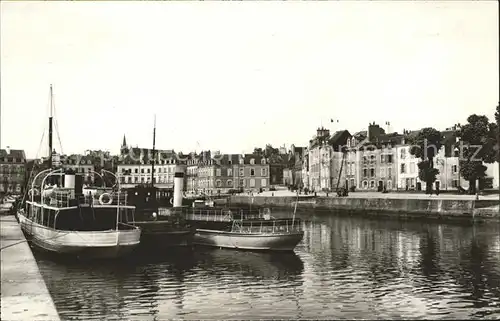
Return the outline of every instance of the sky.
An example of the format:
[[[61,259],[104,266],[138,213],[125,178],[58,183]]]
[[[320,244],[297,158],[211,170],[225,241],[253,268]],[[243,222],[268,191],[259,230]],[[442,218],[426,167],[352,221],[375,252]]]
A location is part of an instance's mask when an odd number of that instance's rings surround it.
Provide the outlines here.
[[[153,125],[155,114],[157,121],[156,148],[187,152],[211,149],[227,153],[251,152],[255,146],[306,146],[320,125],[333,130],[347,129],[352,133],[366,129],[371,121],[383,126],[389,120],[391,132],[428,127],[443,129],[462,122],[472,113],[483,114],[492,119],[499,97],[498,5],[496,1],[448,1],[412,2],[408,1],[270,2],[17,2],[1,1],[1,115],[0,146],[25,150],[29,158],[46,156],[48,149],[49,86],[53,83],[56,126],[53,145],[59,153],[80,153],[88,149],[101,149],[117,153],[124,135],[132,146],[152,147]]]

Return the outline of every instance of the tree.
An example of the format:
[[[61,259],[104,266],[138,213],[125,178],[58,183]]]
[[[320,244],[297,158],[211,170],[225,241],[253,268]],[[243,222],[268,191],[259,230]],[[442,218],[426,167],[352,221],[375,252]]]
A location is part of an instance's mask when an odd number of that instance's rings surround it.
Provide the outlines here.
[[[494,123],[489,123],[487,116],[473,114],[467,118],[468,124],[462,126],[458,134],[460,141],[460,153],[459,157],[460,169],[460,173],[463,178],[469,181],[469,194],[476,194],[476,182],[486,176],[486,167],[482,162],[493,163],[498,157],[496,149],[498,142],[497,136],[498,134],[498,125]]]
[[[412,146],[410,153],[422,160],[418,163],[419,171],[419,178],[426,183],[426,193],[429,194],[432,192],[432,185],[440,171],[434,168],[434,158],[438,153],[442,146],[442,134],[437,130],[430,127],[421,129],[417,136],[409,139]]]

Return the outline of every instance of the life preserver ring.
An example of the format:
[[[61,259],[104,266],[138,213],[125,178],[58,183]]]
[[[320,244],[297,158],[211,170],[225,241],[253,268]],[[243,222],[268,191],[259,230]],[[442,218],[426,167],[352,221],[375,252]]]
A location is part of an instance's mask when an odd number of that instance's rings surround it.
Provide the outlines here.
[[[99,203],[102,205],[108,205],[112,204],[113,200],[113,198],[108,193],[104,193],[100,195],[99,199]],[[104,196],[107,196],[108,197],[108,201],[106,202],[103,201]]]
[[[173,197],[171,197],[170,200],[170,204],[173,205]]]
[[[40,192],[36,189],[31,189],[28,191],[28,195],[31,196],[32,196],[33,193],[38,196],[39,194],[40,196]]]

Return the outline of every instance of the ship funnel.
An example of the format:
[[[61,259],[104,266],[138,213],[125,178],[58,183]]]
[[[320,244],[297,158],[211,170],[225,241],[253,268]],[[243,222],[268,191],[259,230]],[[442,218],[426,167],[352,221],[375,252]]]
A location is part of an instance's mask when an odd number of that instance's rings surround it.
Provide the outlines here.
[[[174,190],[173,203],[173,207],[181,207],[182,205],[182,200],[183,196],[182,195],[184,179],[184,173],[177,166],[174,176]]]
[[[67,171],[64,176],[64,187],[66,188],[70,188],[74,189],[75,187],[75,180],[76,182],[75,176],[75,172],[71,169]]]

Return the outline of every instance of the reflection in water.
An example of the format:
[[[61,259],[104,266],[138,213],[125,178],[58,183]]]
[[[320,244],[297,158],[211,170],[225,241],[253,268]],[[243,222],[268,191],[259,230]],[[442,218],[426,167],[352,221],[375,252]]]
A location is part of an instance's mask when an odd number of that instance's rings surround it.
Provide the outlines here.
[[[192,319],[281,319],[316,318],[320,319],[359,318],[500,318],[500,228],[498,224],[473,226],[363,219],[348,217],[330,217],[309,215],[310,220],[302,223],[305,231],[304,239],[294,253],[280,254],[245,252],[230,250],[200,249],[156,253],[150,257],[143,256],[112,264],[55,261],[37,254],[37,260],[62,319],[131,319],[135,320]]]

